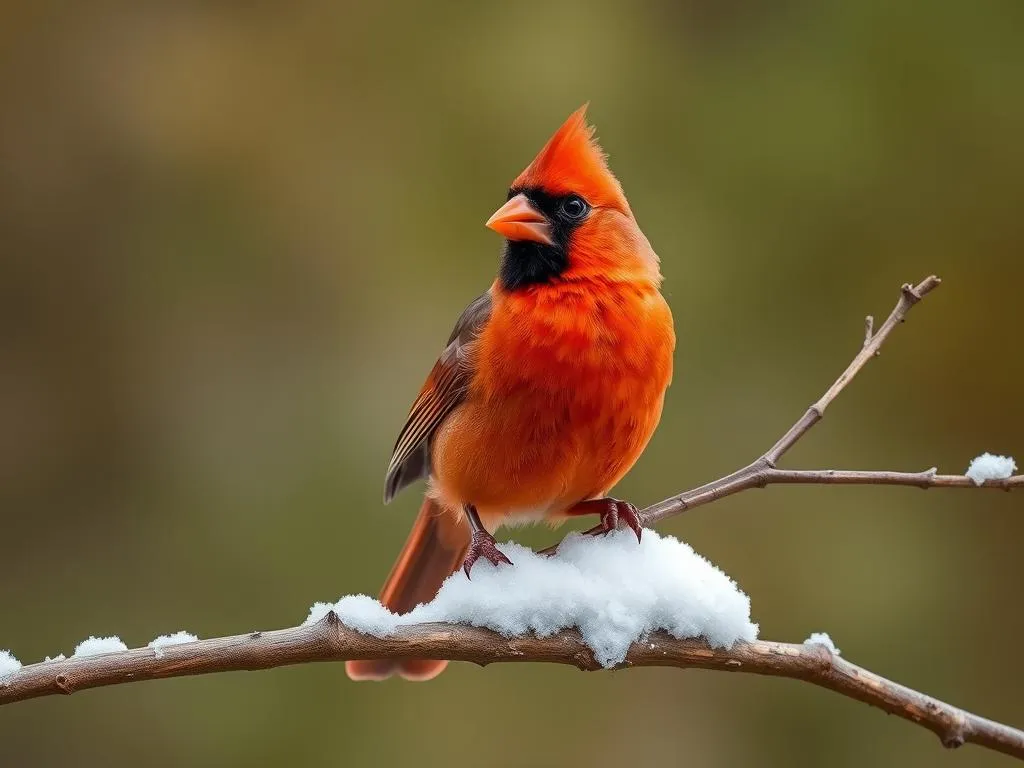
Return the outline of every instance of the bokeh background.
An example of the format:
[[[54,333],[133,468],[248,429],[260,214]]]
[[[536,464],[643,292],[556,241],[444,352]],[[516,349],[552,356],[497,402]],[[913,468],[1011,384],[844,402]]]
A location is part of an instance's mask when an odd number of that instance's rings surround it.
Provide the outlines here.
[[[416,490],[380,506],[382,474],[406,410],[460,310],[492,281],[501,243],[483,225],[514,177],[569,112],[585,101],[643,227],[660,254],[680,337],[677,375],[659,433],[618,493],[644,505],[739,467],[766,448],[839,373],[860,343],[864,314],[886,315],[904,282],[935,272],[946,280],[789,458],[786,466],[960,471],[981,450],[1024,454],[1021,282],[1024,277],[1024,3],[892,0],[497,3],[308,2],[3,3],[0,42],[0,643],[27,663],[72,648],[87,635],[117,633],[133,647],[183,627],[204,637],[294,625],[313,601],[378,589],[419,505]],[[22,703],[0,711],[0,766],[181,766],[544,765],[997,766],[1010,761],[975,747],[945,753],[931,733],[806,684],[740,675],[648,669],[591,675],[551,666],[454,667],[430,685],[355,685],[333,664],[132,685]],[[764,638],[795,641],[827,629],[850,660],[981,714],[1024,726],[1024,673],[1012,658],[1022,632],[1024,497],[989,491],[779,487],[739,495],[663,524],[726,570],[749,594]],[[531,545],[552,543],[550,531],[517,532]]]

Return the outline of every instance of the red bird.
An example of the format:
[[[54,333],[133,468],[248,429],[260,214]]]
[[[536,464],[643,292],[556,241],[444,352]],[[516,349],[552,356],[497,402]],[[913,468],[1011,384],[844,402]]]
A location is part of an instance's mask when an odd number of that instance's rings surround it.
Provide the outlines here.
[[[660,292],[659,260],[642,232],[585,119],[585,106],[573,113],[511,186],[507,201],[486,224],[506,238],[499,273],[491,288],[465,309],[413,406],[397,441],[385,480],[385,503],[418,478],[428,478],[428,491],[412,531],[382,590],[381,602],[399,614],[433,598],[442,582],[462,563],[468,576],[476,559],[508,564],[491,533],[503,524],[543,520],[557,524],[569,516],[599,514],[603,530],[613,530],[621,520],[641,536],[636,507],[606,495],[637,461],[658,424],[671,377],[675,338],[671,312]],[[395,673],[412,680],[427,680],[439,674],[448,663],[440,660],[372,660],[346,662],[351,679],[383,679]]]

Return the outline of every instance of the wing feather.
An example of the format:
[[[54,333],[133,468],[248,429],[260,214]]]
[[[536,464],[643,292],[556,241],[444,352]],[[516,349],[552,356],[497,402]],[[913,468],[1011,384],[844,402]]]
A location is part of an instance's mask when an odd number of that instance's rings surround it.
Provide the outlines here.
[[[470,304],[460,317],[451,335],[447,346],[438,359],[414,403],[396,442],[385,480],[384,502],[388,503],[404,487],[429,474],[429,441],[442,422],[464,398],[473,376],[475,363],[471,354],[471,344],[490,317],[492,304],[490,294],[485,293]]]

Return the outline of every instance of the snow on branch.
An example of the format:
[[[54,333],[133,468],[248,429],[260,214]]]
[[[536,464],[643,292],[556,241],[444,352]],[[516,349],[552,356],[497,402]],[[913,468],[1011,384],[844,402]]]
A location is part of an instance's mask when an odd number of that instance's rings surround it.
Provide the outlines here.
[[[543,638],[567,629],[577,629],[599,665],[609,668],[622,664],[630,647],[651,633],[662,629],[677,638],[702,638],[715,648],[731,648],[737,641],[757,639],[758,626],[752,622],[750,600],[729,577],[685,543],[648,529],[638,543],[633,531],[620,530],[601,537],[570,535],[560,544],[555,557],[546,556],[511,541],[497,545],[516,566],[498,567],[482,562],[474,567],[472,581],[459,569],[443,583],[434,599],[401,616],[393,613],[375,599],[362,595],[347,595],[335,604],[316,603],[306,623],[314,622],[332,610],[348,628],[384,638],[404,626],[441,622],[485,627],[510,638],[530,634]]]
[[[205,640],[184,632],[159,637],[144,648],[127,650],[118,637],[89,638],[66,660],[63,655],[24,667],[10,652],[0,650],[0,705],[42,696],[150,679],[269,668],[309,662],[372,659],[444,659],[485,664],[496,662],[547,662],[573,665],[585,670],[639,666],[661,666],[743,672],[799,679],[869,704],[934,731],[948,748],[971,742],[1024,760],[1024,731],[987,720],[876,675],[843,659],[826,633],[815,633],[802,645],[759,640],[747,598],[728,577],[681,542],[647,530],[640,545],[624,530],[599,539],[573,533],[558,546],[537,554],[510,542],[501,546],[514,554],[514,568],[478,565],[471,584],[460,570],[447,580],[435,600],[399,617],[371,598],[351,595],[334,604],[317,603],[304,624],[294,628]],[[941,283],[934,275],[914,286],[904,284],[898,304],[879,328],[867,317],[863,344],[846,370],[775,444],[752,463],[724,477],[676,495],[640,512],[645,526],[743,490],[774,484],[853,484],[1010,489],[1024,485],[1013,458],[984,454],[973,461],[965,475],[940,475],[935,468],[920,472],[778,469],[777,463],[822,417],[826,409],[872,358],[913,306]]]

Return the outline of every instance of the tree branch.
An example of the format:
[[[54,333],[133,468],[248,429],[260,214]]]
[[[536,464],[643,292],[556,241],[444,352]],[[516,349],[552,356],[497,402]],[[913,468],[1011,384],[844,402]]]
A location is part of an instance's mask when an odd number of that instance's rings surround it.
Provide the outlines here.
[[[302,663],[383,658],[421,659],[442,658],[485,665],[496,662],[545,662],[572,665],[584,670],[602,669],[576,630],[542,638],[531,635],[508,638],[486,629],[461,625],[427,624],[405,627],[384,639],[362,634],[344,625],[333,612],[314,624],[287,629],[206,640],[153,650],[146,647],[118,653],[33,664],[0,681],[0,705],[52,694],[69,694],[85,689],[145,680],[243,670],[256,670]],[[802,680],[877,707],[933,731],[948,748],[974,743],[1024,760],[1024,732],[980,717],[893,682],[849,662],[819,645],[800,645],[763,641],[740,643],[728,650],[710,648],[703,640],[680,640],[660,631],[633,645],[621,667],[661,666],[751,673]]]
[[[1001,480],[989,480],[979,487],[966,475],[938,475],[936,469],[915,473],[884,471],[816,470],[782,470],[775,468],[778,462],[823,416],[827,408],[873,357],[879,356],[881,347],[895,328],[904,322],[909,310],[942,283],[935,275],[926,278],[916,285],[903,284],[898,302],[886,320],[876,332],[872,315],[866,316],[863,344],[849,365],[828,389],[774,445],[750,464],[725,476],[671,497],[642,510],[639,515],[642,525],[649,527],[667,518],[742,491],[774,484],[823,484],[900,485],[924,488],[992,488],[1006,490],[1024,485],[1024,474]],[[599,525],[585,532],[596,535],[603,530]],[[556,545],[542,551],[549,554],[555,552]]]

